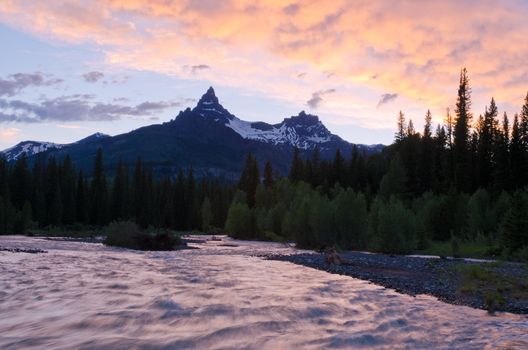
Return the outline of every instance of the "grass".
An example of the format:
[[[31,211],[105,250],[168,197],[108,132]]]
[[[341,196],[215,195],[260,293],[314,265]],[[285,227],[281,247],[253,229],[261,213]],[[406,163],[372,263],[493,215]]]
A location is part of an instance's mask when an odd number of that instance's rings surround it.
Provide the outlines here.
[[[475,295],[483,299],[485,306],[491,314],[496,310],[502,308],[505,304],[507,300],[517,299],[524,300],[528,299],[528,281],[526,277],[528,274],[528,269],[524,276],[505,276],[501,274],[499,269],[504,266],[504,262],[493,262],[495,263],[472,264],[462,264],[454,266],[454,271],[459,275],[461,282],[459,288],[460,293]]]
[[[458,241],[458,256],[466,258],[497,258],[494,254],[494,248],[485,243],[477,242]],[[441,241],[431,241],[426,248],[415,252],[417,254],[424,255],[447,256],[453,256],[453,246],[451,241],[439,242]]]

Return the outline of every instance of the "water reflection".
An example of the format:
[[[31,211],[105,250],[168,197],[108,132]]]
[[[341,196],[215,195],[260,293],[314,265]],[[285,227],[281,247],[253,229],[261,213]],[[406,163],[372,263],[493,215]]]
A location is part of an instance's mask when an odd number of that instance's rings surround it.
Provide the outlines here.
[[[217,241],[197,244],[202,249],[173,252],[136,252],[109,248],[96,244],[55,241],[21,237],[0,237],[0,246],[48,249],[48,254],[33,254],[0,252],[0,349],[80,348],[175,349],[222,349],[233,348],[256,349],[324,348],[425,349],[467,349],[528,348],[528,319],[524,316],[505,314],[493,317],[480,310],[446,304],[426,296],[411,297],[359,280],[302,267],[285,262],[264,260],[256,256],[274,252],[291,252],[292,248],[277,244],[256,242],[236,242],[236,247],[223,245]]]

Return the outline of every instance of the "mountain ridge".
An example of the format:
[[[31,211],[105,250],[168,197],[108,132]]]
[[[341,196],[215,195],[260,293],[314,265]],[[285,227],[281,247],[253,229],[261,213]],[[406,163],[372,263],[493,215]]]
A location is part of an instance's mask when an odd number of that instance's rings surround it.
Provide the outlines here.
[[[294,147],[305,153],[309,153],[317,147],[323,159],[333,157],[338,149],[345,155],[350,154],[354,145],[361,152],[376,153],[381,151],[384,145],[355,145],[346,141],[329,131],[320,120],[318,116],[301,111],[298,115],[285,118],[279,123],[252,122],[243,120],[232,114],[221,104],[211,86],[194,107],[180,111],[174,119],[164,123],[145,126],[120,135],[110,136],[99,133],[94,134],[71,144],[60,144],[32,141],[26,141],[26,147],[20,143],[2,152],[11,161],[16,160],[25,151],[29,158],[40,155],[63,157],[67,154],[84,169],[89,170],[98,147],[103,148],[108,169],[112,171],[119,158],[132,167],[138,157],[158,173],[171,175],[181,168],[188,168],[192,166],[199,175],[225,175],[229,177],[236,177],[248,152],[254,153],[260,163],[270,160],[279,173],[287,173]]]

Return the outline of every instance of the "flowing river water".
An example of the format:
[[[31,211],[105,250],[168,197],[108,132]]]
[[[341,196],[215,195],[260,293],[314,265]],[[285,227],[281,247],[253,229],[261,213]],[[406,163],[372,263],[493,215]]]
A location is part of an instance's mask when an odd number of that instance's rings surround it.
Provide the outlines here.
[[[223,246],[221,242],[211,241],[198,245],[200,249],[165,252],[140,252],[106,247],[101,244],[59,241],[13,236],[0,236],[0,247],[45,249],[48,253],[34,254],[0,251],[0,349],[11,349],[295,349],[363,348],[382,349],[528,349],[528,317],[503,313],[490,317],[485,311],[447,304],[428,296],[409,297],[364,281],[279,261],[266,260],[255,255],[294,252],[292,248],[275,243],[230,241],[238,246]]]

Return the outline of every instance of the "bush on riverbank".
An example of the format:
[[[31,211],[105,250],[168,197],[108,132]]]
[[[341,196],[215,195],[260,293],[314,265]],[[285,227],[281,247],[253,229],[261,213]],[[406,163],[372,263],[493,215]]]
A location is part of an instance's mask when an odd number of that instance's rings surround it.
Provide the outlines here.
[[[141,230],[133,221],[118,221],[116,222],[112,222],[106,229],[106,235],[105,244],[113,246],[141,250],[172,250],[177,246],[181,244],[181,238],[176,234],[168,230],[163,230],[153,233]]]

